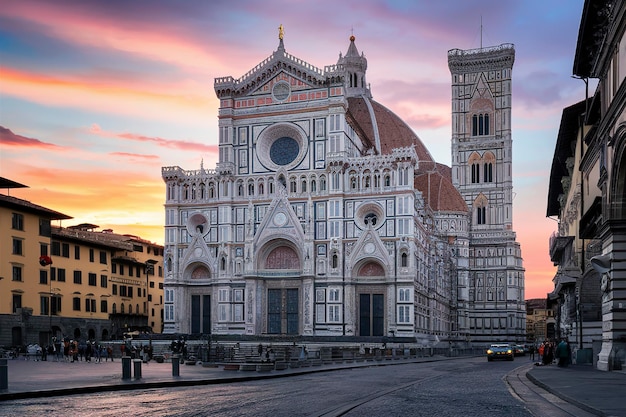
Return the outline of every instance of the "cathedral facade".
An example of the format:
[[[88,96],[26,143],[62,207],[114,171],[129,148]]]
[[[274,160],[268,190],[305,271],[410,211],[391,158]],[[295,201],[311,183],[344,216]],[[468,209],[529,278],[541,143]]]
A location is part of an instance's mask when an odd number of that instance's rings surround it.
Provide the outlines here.
[[[214,86],[219,101],[219,161],[214,169],[184,170],[177,166],[161,168],[166,187],[164,307],[164,333],[281,337],[354,338],[361,340],[397,340],[431,346],[440,341],[457,344],[524,340],[523,272],[520,251],[511,228],[511,201],[510,60],[508,70],[508,95],[488,81],[490,76],[469,76],[453,83],[453,91],[463,91],[463,97],[453,98],[454,119],[465,127],[453,131],[453,168],[437,163],[411,128],[396,115],[373,98],[366,79],[367,61],[351,37],[347,52],[334,64],[320,69],[286,52],[281,28],[278,49],[242,77],[217,77]],[[479,141],[470,131],[475,114],[483,125]],[[490,175],[491,181],[471,182],[473,169]],[[454,79],[468,68],[460,70],[451,66]]]

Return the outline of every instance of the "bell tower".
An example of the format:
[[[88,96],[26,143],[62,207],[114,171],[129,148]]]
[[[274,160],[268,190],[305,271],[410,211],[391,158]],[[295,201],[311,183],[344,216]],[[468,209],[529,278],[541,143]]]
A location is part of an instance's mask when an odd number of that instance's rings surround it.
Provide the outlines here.
[[[471,338],[475,343],[485,339],[488,334],[500,335],[503,340],[524,341],[525,318],[524,303],[524,270],[522,265],[521,250],[513,230],[512,141],[511,117],[512,103],[512,70],[515,57],[513,44],[502,44],[498,46],[467,50],[453,49],[448,52],[448,63],[452,80],[452,147],[452,181],[463,197],[471,212],[470,241],[470,281],[469,285]]]

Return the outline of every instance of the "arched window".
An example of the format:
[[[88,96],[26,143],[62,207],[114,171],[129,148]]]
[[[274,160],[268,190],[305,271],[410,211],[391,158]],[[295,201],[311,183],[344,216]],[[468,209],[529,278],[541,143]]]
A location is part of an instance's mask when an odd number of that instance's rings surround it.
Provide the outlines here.
[[[312,180],[311,183],[311,192],[315,193],[317,190],[317,184],[316,180]]]
[[[488,205],[488,201],[486,197],[482,193],[474,200],[474,210],[476,214],[475,217],[476,224],[483,225],[487,224],[487,216],[486,218],[487,213],[486,208]]]
[[[401,255],[401,267],[408,267],[408,256],[406,252],[403,252]]]
[[[220,269],[223,271],[227,270],[226,269],[226,257],[222,257],[220,263]]]
[[[484,165],[484,171],[483,176],[484,182],[493,182],[493,164],[490,162],[486,162]]]
[[[290,192],[295,193],[297,192],[297,184],[294,178],[290,182]]]
[[[484,207],[477,207],[477,224],[482,225],[482,224],[486,224],[486,208]]]
[[[331,267],[333,268],[337,268],[338,266],[338,256],[336,252],[335,251],[332,255],[331,262]]]
[[[320,191],[325,191],[326,189],[326,181],[325,177],[321,177],[320,180]]]
[[[238,185],[238,196],[244,196],[244,192],[243,185],[244,184],[240,183]]]
[[[479,178],[480,166],[478,163],[474,163],[472,164],[471,165],[471,182],[473,183],[477,183],[479,182]]]
[[[248,186],[248,196],[253,196],[254,194],[254,185],[253,183],[249,183]]]
[[[306,179],[302,179],[301,182],[301,192],[303,193],[307,192],[307,184]]]
[[[472,136],[482,136],[490,134],[490,126],[489,122],[490,118],[488,113],[482,113],[478,114],[474,114],[472,117]]]
[[[258,187],[259,193],[259,195],[263,195],[264,193],[264,184],[262,183],[260,183]]]
[[[384,185],[385,187],[389,187],[391,186],[391,182],[390,177],[389,175],[385,175],[384,180]]]

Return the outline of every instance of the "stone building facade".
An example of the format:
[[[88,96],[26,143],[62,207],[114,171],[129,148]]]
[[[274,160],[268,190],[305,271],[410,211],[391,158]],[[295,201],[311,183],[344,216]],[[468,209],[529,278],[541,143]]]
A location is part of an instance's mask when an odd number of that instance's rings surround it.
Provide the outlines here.
[[[521,249],[513,229],[513,169],[512,140],[512,73],[515,56],[514,46],[510,43],[497,46],[468,50],[452,49],[448,54],[448,63],[452,78],[452,182],[459,191],[470,210],[469,251],[467,272],[458,278],[460,282],[467,282],[468,297],[463,310],[467,312],[473,340],[486,342],[498,338],[502,340],[525,340],[525,308],[524,297],[525,279]]]
[[[443,341],[447,345],[507,339],[523,340],[524,327],[523,281],[505,279],[507,300],[515,296],[517,312],[510,318],[513,308],[489,311],[489,326],[476,327],[470,279],[474,256],[471,209],[474,204],[453,186],[451,168],[436,162],[413,130],[394,113],[373,99],[366,77],[367,61],[351,36],[347,52],[334,64],[320,69],[286,52],[281,30],[277,51],[240,78],[217,77],[214,87],[219,100],[219,161],[215,169],[184,170],[176,166],[161,168],[166,187],[165,224],[164,333],[178,333],[276,337],[310,337],[322,340],[392,340],[430,345]],[[493,246],[479,250],[481,259],[501,251],[502,259],[521,261],[518,248],[512,243],[499,249]],[[505,199],[491,199],[492,206],[510,199],[510,177],[501,190]],[[497,179],[502,166],[494,158],[492,176]]]

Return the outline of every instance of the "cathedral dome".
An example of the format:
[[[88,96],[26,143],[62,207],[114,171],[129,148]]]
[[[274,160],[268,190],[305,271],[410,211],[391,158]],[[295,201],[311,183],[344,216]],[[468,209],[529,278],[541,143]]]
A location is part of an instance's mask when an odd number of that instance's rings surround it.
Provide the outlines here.
[[[418,157],[418,165],[416,169],[414,181],[416,189],[420,191],[431,208],[436,211],[468,211],[466,203],[452,183],[450,168],[442,164],[436,163],[428,150],[420,139],[404,121],[389,109],[377,102],[366,97],[349,97],[346,117],[353,128],[368,147],[379,154],[391,154],[394,148],[413,147]]]

